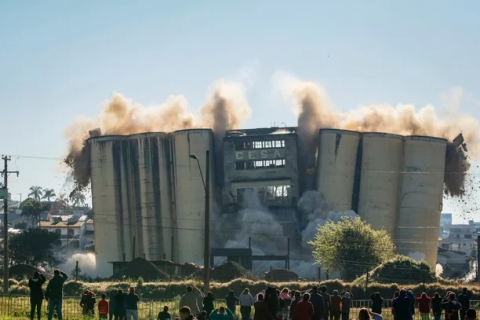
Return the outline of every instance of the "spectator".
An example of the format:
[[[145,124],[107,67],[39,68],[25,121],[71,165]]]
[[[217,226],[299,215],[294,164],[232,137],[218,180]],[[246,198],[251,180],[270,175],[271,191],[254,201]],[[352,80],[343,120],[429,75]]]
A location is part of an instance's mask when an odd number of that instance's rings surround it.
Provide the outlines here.
[[[87,315],[92,317],[94,316],[94,312],[96,300],[95,295],[91,290],[86,290],[88,291],[85,291],[81,299],[80,305],[83,309],[82,310],[83,315]]]
[[[213,320],[234,320],[234,315],[229,309],[224,307],[221,307],[216,310],[213,311],[210,315],[210,319]]]
[[[400,294],[399,295],[399,291],[395,291],[394,295],[391,301],[392,306],[391,308],[391,312],[393,316],[394,320],[395,320],[395,312],[393,306],[393,301],[397,298],[398,298]]]
[[[434,296],[431,301],[431,305],[434,317],[434,320],[440,320],[442,312],[442,299],[439,294],[440,293],[435,293]]]
[[[468,290],[467,288],[463,288],[463,292],[458,295],[458,302],[462,305],[462,309],[460,310],[460,314],[461,320],[463,320],[465,319],[467,310],[470,309],[470,302],[471,294]]]
[[[30,304],[31,308],[30,315],[30,320],[34,320],[35,310],[37,311],[37,316],[38,320],[42,319],[41,318],[41,314],[42,304],[44,298],[44,294],[42,288],[43,284],[46,282],[46,278],[41,274],[35,270],[33,277],[29,279],[28,285],[30,289]]]
[[[402,289],[400,292],[399,297],[393,300],[392,307],[393,308],[395,313],[394,314],[395,320],[412,320],[413,315],[411,309],[411,305],[415,302],[415,298],[412,293],[405,291],[407,290]]]
[[[114,289],[109,293],[109,320],[113,320],[115,312],[115,297],[117,293],[117,291],[118,290]]]
[[[296,305],[293,317],[293,320],[301,320],[312,319],[315,313],[313,304],[309,301],[311,298],[309,294],[305,293],[302,300]]]
[[[466,318],[464,319],[469,320],[476,320],[476,310],[471,308],[469,308],[466,312]]]
[[[171,319],[171,314],[167,311],[169,311],[169,307],[168,306],[164,306],[163,311],[158,313],[157,320],[166,320]]]
[[[421,319],[424,320],[429,320],[430,316],[430,308],[431,298],[424,292],[423,292],[420,297],[416,298],[416,303],[417,301],[419,311],[421,315]]]
[[[125,296],[122,290],[118,289],[114,299],[115,310],[114,311],[114,319],[117,320],[124,320],[126,313],[124,306],[125,304]]]
[[[371,312],[366,308],[362,308],[359,312],[359,314],[357,320],[372,320],[370,319],[377,320],[382,320],[383,318],[381,315],[373,312]]]
[[[294,298],[291,303],[289,311],[289,319],[293,319],[294,312],[297,304],[301,301],[302,298],[300,292],[298,291],[293,292]]]
[[[199,314],[201,310],[202,296],[199,292],[194,292],[194,288],[190,286],[187,287],[187,292],[181,297],[180,304],[180,308],[187,307],[188,307],[191,313],[195,315]]]
[[[286,288],[284,288],[280,294],[280,298],[282,303],[282,318],[286,320],[288,319],[289,311],[292,301],[292,297],[289,293],[289,290]]]
[[[192,314],[192,312],[190,308],[186,306],[185,307],[181,307],[179,311],[180,319],[181,320],[196,320],[196,319]]]
[[[379,292],[377,292],[371,294],[372,306],[372,310],[371,310],[373,313],[382,314],[382,308],[384,299],[381,296]]]
[[[63,288],[64,284],[68,277],[65,273],[57,269],[54,272],[54,276],[49,282],[47,286],[46,293],[46,299],[49,300],[49,305],[48,320],[52,320],[53,314],[55,310],[57,311],[58,319],[61,320],[63,319],[62,315],[63,293]]]
[[[239,300],[235,295],[233,290],[230,290],[227,296],[226,297],[226,301],[227,307],[234,315],[236,311],[236,304],[237,304]]]
[[[129,293],[125,298],[127,308],[126,312],[127,320],[131,320],[132,316],[134,320],[138,320],[138,303],[140,300],[139,295],[135,294],[135,290],[132,286],[129,291]]]
[[[255,311],[253,320],[274,320],[274,318],[271,314],[270,311],[268,304],[264,301],[264,295],[260,293],[257,297],[258,301],[254,304]],[[246,320],[243,316],[242,314],[242,319]]]
[[[207,312],[204,310],[202,310],[198,316],[197,314],[197,320],[208,320],[209,317],[208,316]]]
[[[205,297],[203,299],[203,310],[205,310],[207,314],[208,315],[209,315],[213,312],[214,308],[214,305],[215,297],[212,292],[209,291]]]
[[[459,315],[458,311],[462,309],[462,305],[457,301],[455,293],[449,293],[448,296],[442,304],[442,307],[445,311],[445,319],[450,320],[459,320]]]
[[[255,299],[253,297],[250,293],[249,289],[247,287],[239,297],[240,311],[242,316],[242,320],[249,320],[251,315],[252,307],[255,303]],[[262,302],[264,302],[263,299]]]
[[[412,318],[414,318],[415,312],[415,299],[413,299],[410,306],[411,310]],[[411,290],[409,290],[408,292],[413,298],[414,296],[413,291]]]
[[[334,290],[330,300],[331,300],[330,317],[331,320],[340,320],[340,316],[342,307],[342,299],[339,295],[339,294],[338,290]]]
[[[271,314],[274,319],[277,319],[277,314],[279,310],[279,298],[277,294],[277,290],[271,287],[268,287],[265,292],[265,297],[264,299],[268,306]]]
[[[342,316],[342,320],[349,320],[350,311],[352,298],[350,292],[345,292],[343,296],[341,301],[342,305],[341,312]]]
[[[314,311],[313,320],[318,320],[322,319],[326,320],[328,319],[323,318],[324,311],[322,310],[325,308],[326,304],[325,304],[323,296],[318,293],[318,289],[315,285],[311,290],[311,294],[309,298],[314,308]]]
[[[323,298],[323,303],[324,301],[323,308],[323,319],[328,320],[330,308],[331,308],[331,299],[330,295],[326,292],[327,290],[326,286],[322,286],[321,289],[321,295]]]
[[[102,294],[101,299],[98,304],[98,308],[99,318],[105,320],[106,320],[109,314],[109,304],[107,300],[106,299],[106,294]]]

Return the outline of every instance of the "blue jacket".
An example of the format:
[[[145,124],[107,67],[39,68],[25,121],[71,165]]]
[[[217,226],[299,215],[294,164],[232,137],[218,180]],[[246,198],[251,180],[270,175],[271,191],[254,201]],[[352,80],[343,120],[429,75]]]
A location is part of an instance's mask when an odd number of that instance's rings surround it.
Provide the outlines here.
[[[54,276],[49,282],[47,286],[46,293],[45,295],[47,299],[62,299],[63,297],[63,287],[65,282],[68,278],[68,276],[63,272],[62,271],[60,276]]]
[[[318,293],[311,292],[310,301],[312,304],[316,313],[317,313],[323,309],[324,307],[324,300],[322,296],[317,292]]]
[[[411,307],[413,302],[414,304],[415,300],[415,299],[414,295],[408,292],[407,295],[403,296],[399,296],[399,297],[393,300],[392,306],[394,309],[394,315],[396,320],[412,320],[413,317]]]

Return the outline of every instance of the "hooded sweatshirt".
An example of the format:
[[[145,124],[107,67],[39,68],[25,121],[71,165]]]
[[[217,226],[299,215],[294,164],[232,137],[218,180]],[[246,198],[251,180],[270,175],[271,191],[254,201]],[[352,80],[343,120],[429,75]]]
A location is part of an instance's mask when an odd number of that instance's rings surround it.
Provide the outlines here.
[[[421,297],[416,298],[416,302],[418,303],[419,311],[421,313],[430,313],[430,304],[431,298],[424,293],[422,293]]]
[[[47,286],[46,293],[46,297],[50,299],[62,299],[63,297],[63,287],[65,282],[68,278],[68,276],[63,272],[61,272],[61,275],[55,276],[50,280]]]
[[[184,294],[181,298],[180,303],[180,307],[182,307],[186,306],[190,308],[192,313],[194,314],[198,314],[201,312],[202,300],[203,300],[201,295],[199,292],[191,291],[193,292],[188,292]]]
[[[330,310],[336,312],[341,311],[342,298],[339,295],[337,290],[335,290],[333,296],[332,295],[330,299],[331,301],[331,306]]]
[[[42,288],[42,286],[46,281],[45,277],[42,275],[40,273],[38,278],[30,278],[29,281],[28,285],[30,289],[30,296],[32,300],[43,300],[44,298],[44,294]]]

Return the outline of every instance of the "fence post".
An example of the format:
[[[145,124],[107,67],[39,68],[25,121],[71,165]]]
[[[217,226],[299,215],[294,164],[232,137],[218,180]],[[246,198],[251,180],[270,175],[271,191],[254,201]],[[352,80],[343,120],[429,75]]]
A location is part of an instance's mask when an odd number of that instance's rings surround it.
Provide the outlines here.
[[[365,288],[365,292],[367,292],[369,279],[369,271],[367,267],[366,272],[366,281]]]

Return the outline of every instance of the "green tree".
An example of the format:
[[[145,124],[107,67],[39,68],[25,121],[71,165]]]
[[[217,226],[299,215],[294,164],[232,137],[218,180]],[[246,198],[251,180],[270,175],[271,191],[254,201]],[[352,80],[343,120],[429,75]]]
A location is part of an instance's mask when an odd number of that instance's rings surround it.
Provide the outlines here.
[[[58,261],[55,255],[54,247],[61,245],[60,236],[58,233],[36,228],[27,230],[22,233],[14,235],[11,238],[9,247],[10,251],[10,256],[12,264],[28,264],[34,266],[38,266],[55,265]]]
[[[22,212],[21,215],[25,217],[30,218],[32,221],[32,225],[38,224],[40,220],[40,217],[43,212],[48,212],[51,208],[49,204],[41,203],[40,201],[36,201],[32,199],[28,199],[24,204],[22,208]]]
[[[43,191],[43,195],[42,199],[46,199],[49,203],[51,200],[51,198],[55,198],[56,196],[55,191],[52,189],[46,189]]]
[[[43,192],[42,187],[37,186],[33,186],[28,190],[30,191],[28,196],[33,198],[34,200],[39,201],[40,201],[43,194]]]
[[[317,263],[322,265],[326,270],[333,271],[340,271],[344,280],[351,280],[395,256],[395,247],[386,231],[382,230],[381,231],[373,230],[370,225],[358,218],[353,218],[344,217],[341,221],[336,223],[332,221],[327,222],[324,226],[320,226],[314,239],[309,244],[313,246],[313,255]]]
[[[76,192],[71,198],[73,206],[77,207],[82,206],[85,204],[86,199],[85,195],[79,192]]]

